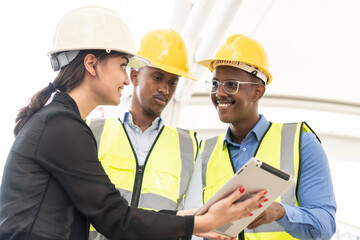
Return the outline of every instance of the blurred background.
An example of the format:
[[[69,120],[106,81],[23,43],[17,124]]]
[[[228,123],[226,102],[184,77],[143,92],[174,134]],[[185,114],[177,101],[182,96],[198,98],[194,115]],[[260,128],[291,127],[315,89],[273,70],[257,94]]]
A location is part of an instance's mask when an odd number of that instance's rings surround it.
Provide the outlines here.
[[[199,60],[212,57],[219,46],[230,36],[237,33],[243,34],[253,38],[262,44],[268,53],[273,81],[267,88],[265,95],[260,103],[260,110],[271,122],[283,122],[306,121],[319,136],[329,157],[338,208],[336,216],[337,232],[333,239],[360,240],[360,209],[357,202],[360,198],[358,187],[360,183],[360,96],[358,92],[360,85],[359,67],[360,45],[360,31],[358,26],[360,22],[360,1],[354,0],[180,0],[66,0],[59,1],[39,0],[8,0],[1,3],[0,12],[0,76],[1,80],[0,109],[1,113],[0,122],[1,141],[0,150],[0,176],[14,138],[12,132],[17,111],[24,106],[32,95],[53,80],[55,76],[46,53],[51,47],[52,39],[57,23],[65,13],[78,7],[93,5],[107,7],[118,13],[130,29],[137,47],[144,34],[151,30],[161,28],[172,28],[180,33],[186,42],[190,58],[190,70],[199,78],[196,82],[186,79],[181,80],[175,95],[162,115],[167,124],[197,131],[200,139],[223,133],[228,125],[219,121],[215,109],[212,105],[204,81],[211,79],[211,72],[195,63]],[[115,107],[101,106],[91,113],[91,117],[120,117],[128,107],[131,97],[131,85],[125,89],[120,105]]]

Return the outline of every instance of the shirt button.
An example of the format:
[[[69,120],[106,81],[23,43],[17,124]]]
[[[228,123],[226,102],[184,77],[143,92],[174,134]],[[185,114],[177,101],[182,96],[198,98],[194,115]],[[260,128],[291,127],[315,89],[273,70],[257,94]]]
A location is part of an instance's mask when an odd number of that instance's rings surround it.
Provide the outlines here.
[[[140,152],[141,155],[144,155],[144,152]]]
[[[245,147],[241,149],[243,150],[241,151],[244,151],[245,153],[246,149]]]
[[[138,128],[136,128],[136,131],[139,132],[141,130]]]

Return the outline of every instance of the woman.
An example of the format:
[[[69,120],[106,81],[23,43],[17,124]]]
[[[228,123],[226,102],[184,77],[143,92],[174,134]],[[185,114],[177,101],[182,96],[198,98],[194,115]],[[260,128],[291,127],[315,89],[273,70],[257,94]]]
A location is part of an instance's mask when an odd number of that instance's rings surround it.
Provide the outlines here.
[[[117,14],[107,9],[96,7],[85,7],[70,12],[60,21],[55,35],[53,49],[50,53],[52,66],[55,71],[61,69],[56,79],[32,98],[30,104],[21,109],[16,119],[17,123],[14,131],[16,136],[5,166],[1,188],[0,239],[33,239],[37,240],[60,239],[87,239],[90,223],[100,232],[110,239],[133,239],[190,238],[192,234],[205,233],[236,219],[248,216],[265,200],[265,192],[261,191],[252,198],[242,203],[234,203],[241,195],[243,188],[213,206],[204,216],[175,216],[176,212],[163,211],[159,213],[128,207],[127,201],[122,197],[109,180],[97,158],[96,140],[83,119],[98,105],[110,104],[119,105],[122,89],[130,83],[126,71],[126,66],[139,67],[144,65],[146,60],[134,57],[132,40],[129,32]],[[56,93],[50,104],[44,106],[54,91]],[[185,215],[191,212],[182,211],[176,214]]]

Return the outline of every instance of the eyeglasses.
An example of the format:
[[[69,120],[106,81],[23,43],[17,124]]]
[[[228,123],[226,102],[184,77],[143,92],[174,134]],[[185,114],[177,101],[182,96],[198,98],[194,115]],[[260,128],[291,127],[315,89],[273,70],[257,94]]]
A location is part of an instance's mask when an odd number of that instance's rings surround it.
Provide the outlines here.
[[[223,85],[223,88],[226,93],[232,95],[236,94],[238,92],[239,88],[240,85],[245,84],[258,85],[258,83],[252,82],[243,82],[235,80],[230,80],[224,81],[222,84],[220,81],[216,80],[213,80],[210,82],[206,82],[210,84],[211,83],[211,94],[217,93],[220,87],[220,85]]]

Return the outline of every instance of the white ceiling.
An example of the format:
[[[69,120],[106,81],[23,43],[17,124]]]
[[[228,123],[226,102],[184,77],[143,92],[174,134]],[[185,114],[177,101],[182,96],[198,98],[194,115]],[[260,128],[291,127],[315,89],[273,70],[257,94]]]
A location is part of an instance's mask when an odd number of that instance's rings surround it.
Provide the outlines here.
[[[275,81],[268,87],[267,94],[305,97],[351,103],[360,106],[360,98],[357,91],[360,86],[360,78],[357,72],[357,66],[360,62],[360,33],[357,26],[360,21],[360,2],[356,0],[200,0],[134,0],[130,1],[124,0],[66,0],[58,2],[54,1],[38,0],[29,1],[19,0],[2,2],[0,10],[2,35],[1,46],[8,59],[1,59],[1,66],[13,69],[19,69],[17,64],[9,64],[8,60],[17,61],[19,55],[27,59],[25,69],[29,68],[29,76],[41,71],[48,76],[53,76],[46,55],[47,50],[50,49],[52,37],[56,24],[65,13],[77,7],[88,5],[98,5],[111,8],[121,15],[133,34],[135,43],[138,44],[142,36],[148,31],[155,28],[171,27],[180,32],[187,41],[189,52],[200,58],[210,57],[214,54],[214,50],[232,34],[241,33],[252,37],[262,43],[268,53],[270,61],[270,69]],[[191,23],[193,29],[197,29],[196,34],[188,39],[188,32],[184,28],[188,17],[191,13],[191,7],[202,2],[208,3],[201,10],[197,20]],[[230,23],[222,26],[222,30],[211,34],[218,21]],[[205,41],[213,41],[213,45],[207,45],[206,51],[197,52]],[[227,4],[233,5],[231,14],[226,15],[222,14]],[[39,85],[48,81],[44,76]],[[9,74],[10,78],[19,81],[18,78]],[[191,67],[195,68],[195,58]],[[216,39],[203,39],[209,36]],[[197,74],[201,78],[201,72]],[[203,69],[197,71],[207,71]]]

